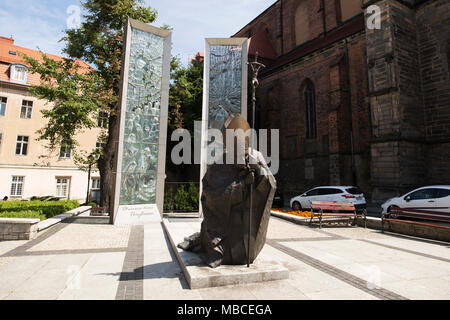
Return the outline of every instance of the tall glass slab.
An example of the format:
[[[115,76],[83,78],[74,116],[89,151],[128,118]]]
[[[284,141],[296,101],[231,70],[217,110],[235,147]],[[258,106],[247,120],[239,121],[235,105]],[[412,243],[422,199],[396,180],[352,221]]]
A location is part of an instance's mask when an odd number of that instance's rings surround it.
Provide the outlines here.
[[[131,31],[130,52],[125,119],[123,154],[121,168],[120,196],[119,205],[130,205],[156,203],[156,188],[158,164],[158,146],[160,126],[160,116],[163,64],[164,38],[133,28]]]
[[[221,130],[227,118],[231,115],[235,115],[241,113],[242,92],[242,46],[232,45],[211,45],[210,50],[209,77],[209,95],[208,118],[208,129],[214,128]]]

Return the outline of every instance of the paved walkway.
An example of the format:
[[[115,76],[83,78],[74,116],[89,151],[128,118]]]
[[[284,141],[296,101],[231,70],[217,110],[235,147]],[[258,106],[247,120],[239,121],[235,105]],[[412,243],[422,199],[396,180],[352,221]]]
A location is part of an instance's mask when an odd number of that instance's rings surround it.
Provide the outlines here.
[[[159,223],[130,227],[117,227],[109,225],[107,219],[83,215],[69,219],[43,232],[36,240],[0,242],[0,299],[208,299],[233,300],[280,299],[284,300],[331,299],[450,299],[450,244],[393,235],[382,234],[375,230],[347,227],[329,227],[321,230],[295,224],[273,217],[269,226],[267,244],[263,250],[290,270],[290,278],[286,280],[224,287],[190,290],[179,267],[168,241]]]

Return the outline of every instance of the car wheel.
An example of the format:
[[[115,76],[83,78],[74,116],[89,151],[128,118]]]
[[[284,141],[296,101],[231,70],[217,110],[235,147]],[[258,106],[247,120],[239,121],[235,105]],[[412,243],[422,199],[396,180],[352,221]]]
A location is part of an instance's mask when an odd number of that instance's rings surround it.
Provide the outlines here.
[[[296,202],[293,203],[292,208],[293,210],[297,211],[301,211],[302,209],[302,207],[300,203],[296,201]]]
[[[391,209],[394,208],[398,209],[400,207],[396,206],[392,206],[388,207],[387,211],[389,218],[396,219],[398,218],[398,216],[394,214],[391,213]]]

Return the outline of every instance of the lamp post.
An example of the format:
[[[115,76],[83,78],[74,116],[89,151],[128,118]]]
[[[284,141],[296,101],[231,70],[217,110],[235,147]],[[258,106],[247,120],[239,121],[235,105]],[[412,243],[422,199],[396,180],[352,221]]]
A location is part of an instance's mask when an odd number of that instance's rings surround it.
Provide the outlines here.
[[[247,63],[251,66],[252,72],[252,119],[251,128],[255,129],[255,119],[256,97],[256,89],[259,85],[258,76],[259,70],[266,66],[263,64],[258,62],[258,52],[256,52],[254,61]],[[247,256],[247,267],[250,268],[250,257],[251,231],[252,231],[251,227],[252,217],[253,197],[253,193],[254,175],[253,171],[249,171],[252,176],[252,182],[250,185],[250,198],[249,219],[248,242],[247,251],[248,249]],[[249,147],[253,145],[253,130],[251,130],[250,135],[250,140]]]

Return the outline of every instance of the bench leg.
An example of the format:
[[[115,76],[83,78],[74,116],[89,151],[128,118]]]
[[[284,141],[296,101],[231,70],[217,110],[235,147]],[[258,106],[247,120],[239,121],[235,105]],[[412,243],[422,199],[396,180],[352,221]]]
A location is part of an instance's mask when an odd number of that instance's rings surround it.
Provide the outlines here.
[[[321,230],[322,226],[322,212],[323,214],[322,210],[320,213],[319,220],[319,227]]]
[[[381,220],[381,232],[384,233],[384,213],[382,213]]]
[[[363,212],[364,217],[364,221],[365,229],[367,228],[367,211],[365,208]]]

